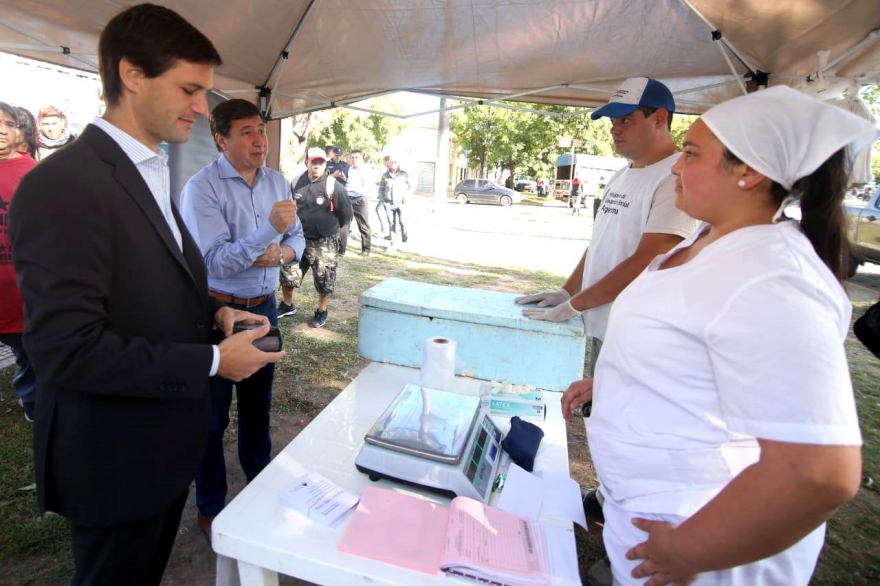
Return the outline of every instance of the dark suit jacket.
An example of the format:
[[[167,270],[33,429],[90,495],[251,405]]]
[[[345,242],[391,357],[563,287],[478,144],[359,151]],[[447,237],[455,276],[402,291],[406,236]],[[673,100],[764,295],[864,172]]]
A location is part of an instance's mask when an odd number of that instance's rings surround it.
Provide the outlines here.
[[[219,306],[208,296],[205,267],[198,248],[175,209],[174,214],[183,237],[183,254],[140,173],[117,143],[99,128],[89,125],[78,140],[40,164],[20,184],[9,215],[13,254],[25,303],[24,345],[34,366],[38,382],[34,431],[35,466],[40,509],[58,512],[81,526],[108,526],[144,519],[158,512],[187,489],[195,475],[204,448],[209,422],[209,373],[213,355],[209,344],[214,312]]]

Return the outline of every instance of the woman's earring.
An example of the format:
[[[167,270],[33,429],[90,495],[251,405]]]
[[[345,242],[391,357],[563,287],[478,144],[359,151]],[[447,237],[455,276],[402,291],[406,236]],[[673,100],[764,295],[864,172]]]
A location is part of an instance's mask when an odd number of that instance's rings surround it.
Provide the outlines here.
[[[746,181],[741,179],[741,180],[738,181],[737,186],[741,188],[745,188],[746,186]]]

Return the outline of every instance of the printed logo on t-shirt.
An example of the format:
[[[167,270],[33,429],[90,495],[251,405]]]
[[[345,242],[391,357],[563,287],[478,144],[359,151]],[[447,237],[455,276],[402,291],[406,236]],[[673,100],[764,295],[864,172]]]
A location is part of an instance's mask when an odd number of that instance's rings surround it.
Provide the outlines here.
[[[620,213],[620,208],[629,208],[631,203],[627,198],[627,194],[610,191],[603,197],[602,202],[601,211],[605,213],[616,215]]]
[[[303,198],[303,197],[302,193],[298,192],[295,192],[294,194],[294,198],[295,200],[299,200]]]

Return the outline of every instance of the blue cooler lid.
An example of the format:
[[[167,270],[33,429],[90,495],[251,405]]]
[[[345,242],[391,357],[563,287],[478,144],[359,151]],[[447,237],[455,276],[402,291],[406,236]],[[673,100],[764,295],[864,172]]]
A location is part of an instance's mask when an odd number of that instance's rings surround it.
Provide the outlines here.
[[[578,315],[562,323],[528,319],[522,315],[522,309],[533,306],[518,305],[513,301],[520,294],[438,285],[418,282],[392,277],[362,292],[358,303],[362,306],[415,315],[477,324],[481,324],[574,337],[585,337],[582,319]]]

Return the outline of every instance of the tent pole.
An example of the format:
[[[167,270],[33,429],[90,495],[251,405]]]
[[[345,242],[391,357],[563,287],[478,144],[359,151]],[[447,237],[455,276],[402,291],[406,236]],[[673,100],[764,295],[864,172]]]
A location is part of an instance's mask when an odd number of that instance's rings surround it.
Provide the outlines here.
[[[868,44],[880,38],[880,29],[876,29],[867,34],[866,37],[849,49],[845,51],[825,66],[822,70],[823,73],[830,70],[836,66],[841,62],[860,50]]]
[[[50,47],[57,47],[59,46],[47,42],[43,39],[18,28],[8,21],[4,19],[0,19],[0,25],[4,26],[34,41],[43,46]],[[60,47],[62,53],[68,54],[71,59],[87,66],[87,71],[93,72],[97,72],[97,67],[93,64],[87,61],[85,61],[75,56],[68,47]],[[78,52],[75,54],[88,54]]]
[[[724,42],[718,42],[722,40],[722,33],[718,30],[712,31],[712,40],[719,44],[717,45],[724,59],[732,73],[743,94],[747,96],[748,91],[742,78],[738,73],[726,52]]]
[[[278,74],[273,85],[266,111],[264,113],[264,117],[268,117],[274,100],[275,91],[280,81],[289,56],[289,52],[294,42],[311,13],[318,0],[311,0],[302,17],[297,24],[289,39],[265,81],[262,87],[268,87],[270,82],[278,69]]]
[[[680,95],[707,90],[725,86],[736,83],[736,80],[731,80],[708,85],[700,86],[695,87],[674,92],[672,93],[676,97]],[[742,79],[745,83],[752,80],[751,76],[748,76]]]
[[[744,66],[748,68],[750,72],[755,72],[759,70],[752,64],[727,40],[721,40],[722,44],[726,45],[728,48]],[[703,16],[701,12],[694,7],[690,0],[678,0],[684,5],[709,27],[711,31],[719,30],[714,25]]]
[[[866,46],[880,38],[880,29],[874,29],[866,37],[842,53],[820,70],[823,74],[835,67],[840,63]],[[816,81],[816,79],[810,74],[804,81],[802,77],[802,83],[797,86],[797,90],[804,86],[807,82]],[[824,79],[828,80],[833,78],[825,77]]]
[[[86,51],[72,50],[68,47],[58,46],[32,45],[28,44],[8,43],[0,43],[0,49],[13,51],[18,50],[40,52],[62,53],[68,55],[74,55],[95,56],[95,53]]]

